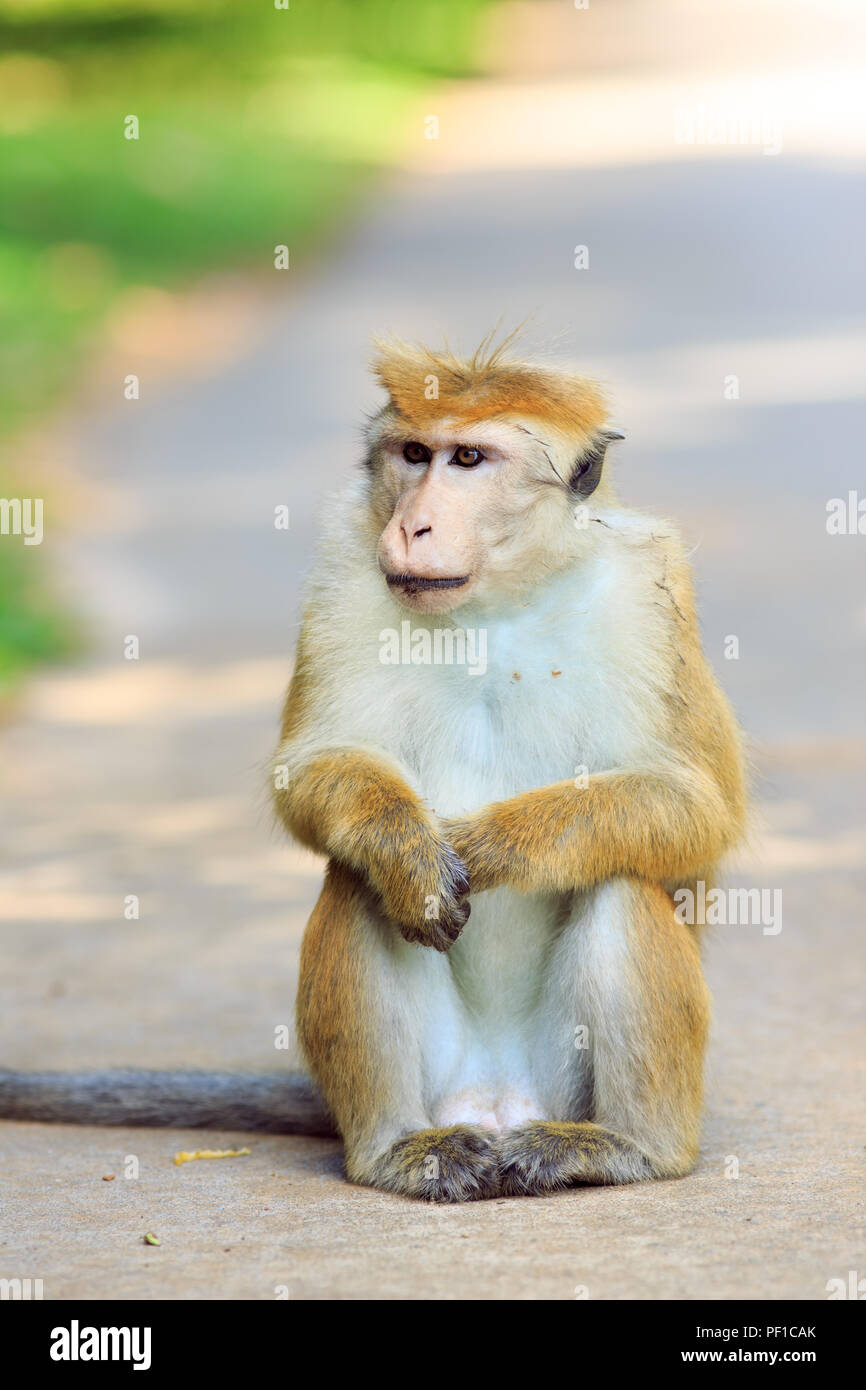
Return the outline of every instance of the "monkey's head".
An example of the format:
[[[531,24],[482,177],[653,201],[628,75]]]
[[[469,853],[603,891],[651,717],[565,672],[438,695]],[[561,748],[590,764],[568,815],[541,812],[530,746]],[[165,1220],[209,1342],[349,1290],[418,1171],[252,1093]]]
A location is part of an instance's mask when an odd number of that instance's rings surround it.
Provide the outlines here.
[[[597,384],[572,374],[507,358],[507,346],[489,352],[485,345],[469,360],[397,343],[378,344],[373,369],[390,399],[369,426],[367,464],[370,476],[370,521],[378,540],[378,564],[392,593],[408,608],[427,613],[450,611],[473,598],[487,605],[514,598],[574,560],[581,548],[581,507],[600,488],[598,500],[608,491],[602,471],[607,443],[622,436],[606,428],[607,404]]]

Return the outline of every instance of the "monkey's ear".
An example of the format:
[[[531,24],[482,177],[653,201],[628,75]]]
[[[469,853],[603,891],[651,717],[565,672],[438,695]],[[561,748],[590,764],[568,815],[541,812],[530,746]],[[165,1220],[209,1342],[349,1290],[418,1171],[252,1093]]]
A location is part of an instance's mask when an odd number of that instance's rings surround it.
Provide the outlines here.
[[[585,498],[595,491],[601,480],[606,450],[609,443],[626,438],[623,434],[617,430],[609,429],[601,432],[587,451],[576,460],[569,482],[570,491],[577,496]]]

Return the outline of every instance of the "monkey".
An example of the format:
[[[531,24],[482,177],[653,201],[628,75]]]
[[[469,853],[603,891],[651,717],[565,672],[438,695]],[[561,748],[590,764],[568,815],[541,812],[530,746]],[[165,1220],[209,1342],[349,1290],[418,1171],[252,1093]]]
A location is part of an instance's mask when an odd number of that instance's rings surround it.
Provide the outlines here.
[[[454,1202],[684,1176],[697,1162],[710,999],[702,970],[700,928],[679,919],[674,894],[714,877],[743,834],[748,804],[742,734],[702,650],[690,567],[675,527],[622,506],[611,482],[607,450],[620,439],[601,385],[571,371],[525,360],[487,338],[470,358],[394,340],[376,342],[373,369],[386,403],[367,421],[362,465],[328,510],[320,554],[311,577],[271,778],[275,815],[293,839],[327,859],[323,887],[303,937],[296,1008],[297,1034],[313,1081],[220,1077],[203,1091],[194,1074],[149,1084],[144,1073],[82,1077],[72,1100],[58,1077],[0,1073],[0,1113],[28,1118],[91,1118],[98,1122],[217,1124],[340,1135],[349,1181],[409,1197]],[[484,661],[460,661],[471,642]]]
[[[345,1144],[347,1176],[358,1183],[429,1200],[455,1201],[684,1175],[696,1161],[702,1101],[702,1068],[710,1011],[697,933],[675,915],[673,894],[713,875],[742,833],[746,800],[742,742],[735,718],[702,653],[688,562],[673,526],[622,508],[604,466],[608,447],[618,438],[602,388],[584,377],[515,359],[486,342],[470,360],[397,342],[379,344],[373,368],[388,400],[368,425],[363,472],[333,508],[310,593],[283,717],[274,799],[278,817],[296,840],[329,859],[324,887],[303,939],[297,1009],[299,1041]],[[408,621],[414,638],[448,624],[487,635],[488,669],[470,674],[456,663],[417,660],[383,663],[381,636]]]

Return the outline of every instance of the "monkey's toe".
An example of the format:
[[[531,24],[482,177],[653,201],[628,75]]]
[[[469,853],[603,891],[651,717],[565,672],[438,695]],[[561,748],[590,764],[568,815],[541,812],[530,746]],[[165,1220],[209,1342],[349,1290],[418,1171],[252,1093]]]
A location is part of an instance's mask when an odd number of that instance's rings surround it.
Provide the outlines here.
[[[445,1128],[433,1128],[413,1133],[398,1141],[377,1161],[371,1180],[375,1186],[404,1195],[436,1202],[458,1202],[484,1199],[498,1194],[500,1190],[499,1162],[496,1148],[490,1133],[474,1126],[457,1125]]]
[[[509,1195],[542,1195],[579,1184],[617,1184],[639,1181],[653,1176],[648,1160],[629,1139],[590,1122],[535,1121],[514,1130],[504,1136],[499,1144],[502,1191]]]

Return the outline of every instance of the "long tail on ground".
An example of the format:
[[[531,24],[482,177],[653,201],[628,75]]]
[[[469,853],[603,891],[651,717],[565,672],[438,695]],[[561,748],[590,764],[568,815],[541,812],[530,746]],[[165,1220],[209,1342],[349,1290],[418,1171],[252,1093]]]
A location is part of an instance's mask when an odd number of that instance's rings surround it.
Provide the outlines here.
[[[23,1072],[0,1070],[0,1118],[30,1121],[97,1125],[227,1129],[313,1136],[336,1136],[337,1131],[313,1082],[302,1074],[247,1075],[240,1073],[153,1071],[131,1069],[87,1072]]]

